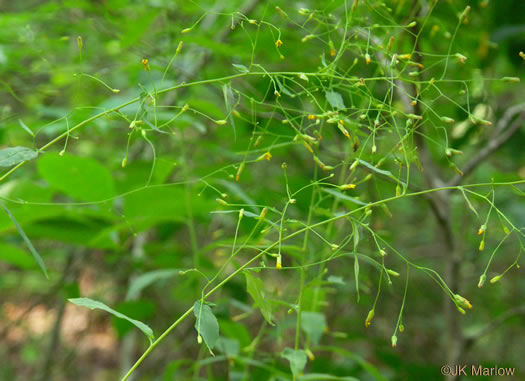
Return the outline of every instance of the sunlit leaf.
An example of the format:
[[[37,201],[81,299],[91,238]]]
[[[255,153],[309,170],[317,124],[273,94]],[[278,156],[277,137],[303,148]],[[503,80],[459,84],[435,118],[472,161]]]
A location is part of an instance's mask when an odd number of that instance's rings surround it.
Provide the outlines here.
[[[295,378],[302,374],[307,362],[307,358],[306,354],[304,350],[294,350],[290,348],[285,348],[283,352],[283,357],[288,360],[290,364],[290,368],[294,377]]]
[[[127,316],[112,309],[103,303],[87,298],[75,298],[73,299],[67,299],[72,303],[78,306],[85,307],[92,309],[100,309],[105,311],[119,318],[127,320],[138,328],[152,341],[154,340],[154,336],[153,332],[151,328],[145,324],[137,320],[130,318]]]
[[[264,318],[270,325],[275,325],[272,321],[272,314],[271,305],[265,298],[265,292],[263,283],[261,279],[255,277],[248,272],[243,272],[246,278],[247,286],[247,290],[254,300],[256,305],[260,310]]]
[[[200,336],[204,341],[210,351],[214,348],[219,337],[219,325],[217,320],[211,309],[211,307],[205,304],[201,305],[200,301],[196,301],[194,305],[194,314],[196,318],[195,328]]]
[[[0,149],[0,167],[9,167],[20,163],[26,161],[31,160],[37,157],[37,152],[31,148],[23,147],[10,147],[8,148]]]

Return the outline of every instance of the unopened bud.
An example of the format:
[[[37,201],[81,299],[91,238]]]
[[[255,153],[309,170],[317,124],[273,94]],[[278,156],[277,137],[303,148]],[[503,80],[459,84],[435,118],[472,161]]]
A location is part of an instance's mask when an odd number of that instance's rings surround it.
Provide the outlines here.
[[[486,274],[482,274],[480,277],[478,284],[478,288],[482,288],[485,282],[486,278]]]
[[[490,279],[490,283],[493,284],[498,282],[502,277],[502,275],[498,275]]]
[[[375,312],[375,310],[373,309],[371,310],[370,310],[365,321],[365,327],[369,327],[374,316]]]

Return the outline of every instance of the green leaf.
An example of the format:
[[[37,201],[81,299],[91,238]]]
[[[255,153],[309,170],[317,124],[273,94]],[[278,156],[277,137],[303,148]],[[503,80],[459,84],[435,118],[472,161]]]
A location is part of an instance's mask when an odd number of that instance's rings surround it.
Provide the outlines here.
[[[374,172],[390,178],[400,184],[406,187],[405,183],[400,180],[394,176],[391,172],[386,170],[382,170],[367,162],[363,160],[359,159],[358,158],[359,163],[363,165]]]
[[[248,73],[249,71],[249,70],[245,65],[239,64],[232,64],[239,72],[244,73]]]
[[[327,193],[331,194],[336,197],[343,200],[349,201],[358,205],[366,206],[368,204],[364,202],[346,195],[340,192],[330,188],[322,188],[323,191]]]
[[[248,272],[243,272],[246,277],[247,286],[247,290],[254,300],[256,305],[260,310],[264,318],[269,324],[273,326],[272,317],[271,304],[265,299],[264,286],[261,279],[255,277]]]
[[[313,344],[318,345],[322,336],[327,325],[326,320],[324,314],[317,312],[310,312],[306,311],[301,313],[301,327],[306,333],[309,337]]]
[[[142,300],[134,300],[130,301],[125,301],[115,306],[115,310],[127,316],[132,316],[137,319],[143,320],[151,318],[154,314],[156,309],[154,303],[150,301]],[[134,329],[134,327],[131,323],[126,320],[113,316],[112,320],[113,326],[115,330],[120,338],[126,335],[126,334]]]
[[[78,306],[85,307],[92,309],[100,309],[105,311],[119,318],[127,320],[138,328],[149,338],[151,343],[154,339],[154,335],[151,328],[145,324],[137,320],[132,319],[127,316],[112,309],[103,303],[87,298],[74,298],[72,299],[68,299],[70,302]]]
[[[9,167],[20,163],[26,161],[31,160],[37,157],[37,152],[30,148],[24,147],[8,147],[10,148],[0,149],[0,167]]]
[[[155,282],[159,280],[166,279],[174,276],[178,274],[180,270],[170,269],[163,269],[159,270],[153,271],[142,274],[133,280],[128,290],[126,297],[127,300],[132,299],[139,296],[139,293],[145,288]]]
[[[468,206],[477,217],[479,218],[479,217],[478,213],[474,207],[471,203],[462,187],[460,190]]]
[[[0,202],[0,204],[7,214],[15,226],[18,232],[28,247],[32,254],[35,260],[38,264],[42,270],[45,276],[49,279],[47,272],[46,267],[41,257],[37,251],[34,247],[22,228],[8,208],[4,204]]]
[[[17,246],[12,245],[4,243],[0,243],[0,261],[19,267],[23,269],[31,269],[36,267],[34,259],[22,249]]]
[[[328,374],[312,373],[311,374],[305,375],[298,378],[298,381],[358,381],[360,380],[354,377],[344,376],[341,377]]]
[[[225,354],[227,357],[231,357],[238,356],[240,352],[240,344],[238,340],[224,337],[220,337],[217,341],[217,346],[218,350]]]
[[[214,347],[219,337],[219,325],[217,320],[210,307],[205,304],[201,305],[200,301],[196,301],[194,305],[194,314],[196,318],[195,327],[198,333],[202,338],[210,351],[213,354],[212,350]]]
[[[340,276],[329,275],[327,279],[328,282],[336,284],[345,285],[345,283],[342,277]]]
[[[109,170],[94,159],[79,157],[67,154],[63,156],[48,154],[38,160],[38,170],[40,175],[53,187],[62,191],[73,198],[89,201],[99,201],[108,199],[114,196],[114,189],[113,180]]]
[[[325,94],[327,100],[333,108],[339,110],[344,109],[346,108],[342,97],[341,94],[338,93],[334,91],[326,91]]]
[[[289,361],[291,370],[294,378],[298,377],[303,372],[307,362],[307,358],[306,354],[304,350],[294,350],[290,348],[285,348],[283,352],[283,357]]]
[[[359,286],[359,264],[358,257],[357,254],[354,258],[354,268],[355,278],[357,297],[357,301],[358,303],[360,299]]]
[[[20,126],[28,133],[33,137],[35,137],[35,136],[32,130],[20,119],[18,121]]]

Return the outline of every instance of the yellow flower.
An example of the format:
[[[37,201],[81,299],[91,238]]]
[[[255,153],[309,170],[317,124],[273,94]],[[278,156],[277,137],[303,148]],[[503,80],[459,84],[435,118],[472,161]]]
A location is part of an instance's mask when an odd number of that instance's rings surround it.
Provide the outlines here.
[[[264,160],[268,160],[269,161],[272,157],[271,153],[269,152],[267,152],[265,153],[260,156],[255,160],[256,162]]]
[[[149,60],[145,58],[143,59],[141,60],[143,61],[141,61],[144,66],[144,69],[149,72],[150,71]]]
[[[279,39],[275,42],[275,46],[278,47],[282,46],[283,42]]]

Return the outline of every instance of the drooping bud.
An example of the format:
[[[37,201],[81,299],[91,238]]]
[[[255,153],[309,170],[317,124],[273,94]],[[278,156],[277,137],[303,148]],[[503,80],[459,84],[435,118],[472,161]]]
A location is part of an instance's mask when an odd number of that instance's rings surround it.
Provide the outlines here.
[[[486,274],[482,274],[480,277],[478,284],[478,288],[482,288],[485,282],[486,278]]]
[[[275,7],[276,10],[283,18],[288,19],[288,15],[278,6]]]
[[[396,347],[397,345],[397,336],[395,335],[394,334],[391,338],[392,347]]]
[[[184,44],[183,40],[182,42],[181,40],[178,45],[176,50],[175,55],[178,55],[180,52]]]
[[[365,321],[365,327],[369,327],[374,316],[375,312],[375,310],[373,309],[371,310],[370,310]]]
[[[496,283],[502,278],[502,274],[498,275],[490,279],[490,283],[492,284]]]
[[[242,162],[239,167],[235,177],[236,182],[238,182],[242,173],[243,170],[245,166],[245,162]]]
[[[226,206],[229,204],[224,200],[220,198],[216,198],[216,202],[221,205]]]
[[[464,308],[471,309],[472,307],[471,303],[465,298],[458,294],[454,294],[454,299],[457,305]]]
[[[387,273],[395,277],[399,277],[400,275],[399,273],[393,270],[389,269],[385,270],[387,271]]]
[[[455,56],[461,64],[465,64],[465,63],[467,59],[467,57],[459,53],[456,53]]]

